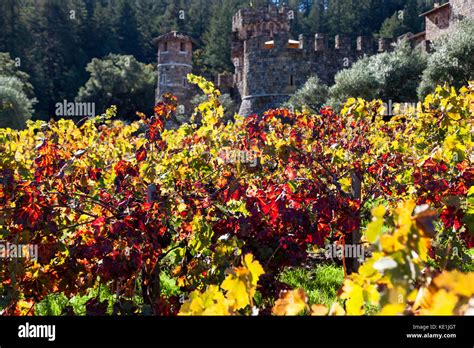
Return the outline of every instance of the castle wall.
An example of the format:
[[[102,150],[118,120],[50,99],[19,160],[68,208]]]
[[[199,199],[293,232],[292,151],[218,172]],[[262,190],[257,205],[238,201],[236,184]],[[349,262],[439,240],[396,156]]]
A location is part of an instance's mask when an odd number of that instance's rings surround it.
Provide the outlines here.
[[[290,48],[288,44],[289,34],[283,33],[274,36],[274,42],[272,48],[265,48],[265,42],[268,38],[264,36],[254,37],[244,41],[243,65],[239,67],[241,71],[242,79],[237,81],[242,101],[239,114],[247,116],[253,113],[261,113],[269,109],[279,107],[283,103],[313,75],[317,75],[323,83],[330,85],[334,82],[334,78],[338,71],[348,68],[358,59],[365,54],[371,54],[376,50],[366,38],[360,38],[357,42],[352,42],[341,36],[336,38],[336,47],[328,48],[324,38],[320,33],[316,37],[300,36],[300,48]]]
[[[467,18],[474,18],[474,1],[472,0],[451,0],[450,3],[451,3],[452,13],[452,20],[457,20]]]
[[[329,85],[333,83],[336,73],[345,68],[349,68],[357,59],[366,54],[371,55],[379,51],[390,50],[390,41],[382,41],[377,49],[373,41],[364,37],[360,37],[354,42],[343,36],[336,36],[332,47],[328,47],[327,39],[323,34],[307,35],[300,35],[299,40],[290,40],[288,9],[271,6],[267,8],[240,10],[233,18],[232,58],[235,68],[234,83],[241,101],[241,106],[239,114],[246,116],[255,113],[261,113],[269,109],[279,107],[285,102],[313,75],[317,75],[322,82]]]

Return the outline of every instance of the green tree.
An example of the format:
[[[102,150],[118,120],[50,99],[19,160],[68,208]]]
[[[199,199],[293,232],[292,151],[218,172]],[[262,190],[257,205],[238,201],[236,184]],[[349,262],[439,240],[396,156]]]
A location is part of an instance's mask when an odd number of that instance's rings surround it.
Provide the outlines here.
[[[417,0],[406,0],[406,4],[402,10],[398,10],[390,17],[386,19],[383,23],[377,36],[384,38],[395,38],[399,36],[408,32],[417,33],[421,30],[421,22],[418,15]]]
[[[19,69],[15,61],[11,59],[9,53],[4,53],[0,52],[0,127],[7,127],[19,129],[23,127],[26,120],[31,118],[33,111],[33,107],[36,102],[34,96],[33,87],[29,81],[29,75]]]
[[[132,56],[111,54],[102,59],[93,59],[87,66],[86,70],[90,73],[90,77],[84,86],[80,89],[75,101],[82,102],[91,102],[95,103],[97,113],[102,112],[112,105],[116,105],[121,116],[126,118],[133,119],[137,111],[144,112],[151,115],[154,103],[155,80],[156,74],[152,65],[147,65],[139,62]]]
[[[24,91],[24,84],[20,79],[14,76],[8,76],[0,75],[0,128],[8,128],[20,129],[24,126],[26,121],[31,118],[33,111],[33,107],[35,100],[29,98]]]
[[[34,98],[34,90],[32,85],[29,80],[30,80],[30,76],[25,72],[20,70],[16,62],[12,60],[9,53],[4,52],[0,52],[0,76],[8,76],[17,78],[23,85],[22,90],[29,98]]]
[[[311,34],[319,33],[326,31],[324,27],[326,20],[326,15],[325,0],[314,0],[310,8],[308,15],[305,20],[306,33]]]
[[[5,51],[9,52],[16,57],[20,55],[21,49],[20,45],[24,37],[23,33],[24,33],[23,23],[21,20],[21,3],[17,0],[2,0],[0,3],[0,51]]]
[[[322,83],[317,76],[311,76],[307,81],[301,88],[297,90],[295,94],[291,97],[287,104],[287,105],[299,110],[306,108],[312,112],[318,112],[320,108],[324,105],[328,97],[328,86]]]
[[[117,34],[119,53],[124,54],[132,54],[141,61],[144,57],[142,50],[142,37],[138,27],[137,16],[135,10],[132,6],[130,1],[125,0],[121,2],[118,10],[117,23]]]
[[[207,31],[205,32],[203,40],[205,45],[203,49],[203,62],[210,72],[215,73],[221,73],[225,71],[232,71],[231,52],[231,37],[232,17],[235,9],[230,0],[221,0],[214,6],[213,11]]]
[[[422,26],[421,25],[422,21],[420,20],[419,15],[421,12],[418,11],[417,0],[406,0],[406,4],[404,9],[403,16],[404,23],[408,31],[412,32],[413,33],[417,33],[421,30]]]
[[[330,88],[329,93],[330,99],[329,104],[337,108],[347,99],[351,97],[359,97],[370,100],[375,99],[381,99],[387,102],[391,100],[395,102],[412,102],[416,101],[417,93],[417,88],[420,82],[423,71],[426,67],[426,55],[420,50],[413,50],[407,41],[401,41],[395,48],[394,52],[386,52],[373,56],[364,58],[358,61],[349,69],[343,70],[336,75],[335,80],[336,83]]]
[[[392,16],[388,18],[384,21],[380,30],[377,37],[386,38],[395,38],[407,32],[407,28],[404,23],[403,18],[403,12],[396,11]]]
[[[452,32],[440,38],[434,45],[435,52],[429,57],[427,67],[423,74],[421,83],[418,92],[420,97],[423,97],[435,89],[437,85],[441,84],[448,83],[452,86],[457,87],[468,84],[468,82],[474,80],[474,42],[472,39],[474,36],[474,20],[466,20],[459,24],[458,30]]]
[[[93,13],[90,20],[90,27],[92,27],[94,36],[91,40],[93,47],[89,58],[101,58],[112,52],[117,52],[119,44],[118,39],[116,24],[117,23],[115,10],[111,3],[107,3],[103,4],[100,0],[95,5]]]
[[[27,19],[30,30],[31,44],[24,56],[25,64],[25,70],[29,73],[39,100],[38,111],[40,118],[49,118],[54,112],[56,103],[65,100],[72,100],[76,94],[79,87],[84,82],[86,77],[83,72],[83,67],[86,62],[85,53],[82,47],[79,35],[80,22],[87,20],[81,16],[85,14],[83,4],[75,0],[60,1],[56,0],[45,0],[40,2],[32,2]]]

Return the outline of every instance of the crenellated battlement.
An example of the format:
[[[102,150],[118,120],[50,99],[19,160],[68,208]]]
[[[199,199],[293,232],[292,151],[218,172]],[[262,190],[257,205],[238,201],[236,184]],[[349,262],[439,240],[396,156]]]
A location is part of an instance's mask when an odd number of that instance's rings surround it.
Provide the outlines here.
[[[288,32],[290,30],[288,13],[289,13],[288,8],[284,7],[278,8],[274,6],[269,6],[269,7],[257,9],[253,8],[241,9],[233,16],[232,27],[234,38],[234,40],[245,40],[255,36],[259,36],[263,35],[271,38],[275,33]]]
[[[368,37],[361,36],[354,40],[347,36],[337,34],[333,39],[322,33],[316,33],[312,35],[299,35],[298,39],[293,39],[290,34],[290,13],[288,8],[270,6],[262,9],[243,9],[236,13],[233,19],[232,57],[235,68],[234,82],[238,90],[242,101],[240,113],[244,115],[261,111],[280,104],[286,100],[313,75],[317,75],[321,81],[327,84],[333,84],[335,75],[339,71],[348,68],[361,57],[392,50],[391,41],[383,39],[376,41]]]
[[[246,43],[241,47],[246,47],[247,52],[254,51],[264,53],[268,51],[272,52],[297,51],[309,53],[310,52],[324,52],[328,51],[343,52],[352,52],[359,55],[364,54],[370,55],[381,52],[391,51],[394,40],[384,39],[374,40],[370,37],[360,36],[353,40],[350,37],[342,35],[336,35],[333,39],[332,45],[329,45],[328,37],[324,34],[320,33],[313,35],[308,35],[300,34],[297,41],[290,39],[289,33],[277,33],[270,39],[266,36],[255,36],[243,41]]]

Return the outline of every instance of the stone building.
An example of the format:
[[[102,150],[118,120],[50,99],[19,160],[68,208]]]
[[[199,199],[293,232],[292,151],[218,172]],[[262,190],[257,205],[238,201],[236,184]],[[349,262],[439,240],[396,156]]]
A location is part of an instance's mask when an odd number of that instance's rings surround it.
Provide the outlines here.
[[[474,0],[450,0],[450,1],[441,5],[437,2],[433,9],[421,14],[420,17],[424,17],[425,21],[425,31],[408,37],[416,44],[422,44],[427,47],[436,39],[454,29],[457,22],[466,18],[474,18]]]
[[[177,117],[188,114],[192,111],[192,107],[190,101],[193,96],[193,92],[194,88],[187,83],[187,75],[192,72],[193,41],[189,36],[175,31],[157,37],[154,42],[158,50],[158,62],[157,69],[158,75],[156,93],[155,98],[156,102],[160,101],[163,94],[167,93],[171,93],[177,97],[179,103]]]

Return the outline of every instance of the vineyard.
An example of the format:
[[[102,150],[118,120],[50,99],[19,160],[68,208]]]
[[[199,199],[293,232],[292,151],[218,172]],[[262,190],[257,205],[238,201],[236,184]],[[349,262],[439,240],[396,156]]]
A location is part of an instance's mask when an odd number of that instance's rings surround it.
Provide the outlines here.
[[[440,86],[412,111],[385,119],[382,101],[348,100],[340,114],[326,107],[317,114],[279,109],[246,118],[236,116],[233,122],[225,121],[219,90],[202,78],[189,74],[189,81],[199,86],[208,99],[196,108],[192,122],[172,131],[165,128],[166,121],[176,112],[177,99],[167,94],[151,115],[138,114],[133,124],[116,120],[114,106],[102,115],[75,122],[63,119],[56,121],[30,121],[24,130],[0,129],[0,237],[3,243],[0,273],[0,311],[4,315],[462,315],[474,313],[474,200],[472,156],[472,124],[474,109],[474,84],[458,89]],[[321,269],[334,291],[322,300],[313,294],[320,286],[299,285],[295,277],[322,279]],[[37,257],[15,257],[6,246],[37,246]]]

